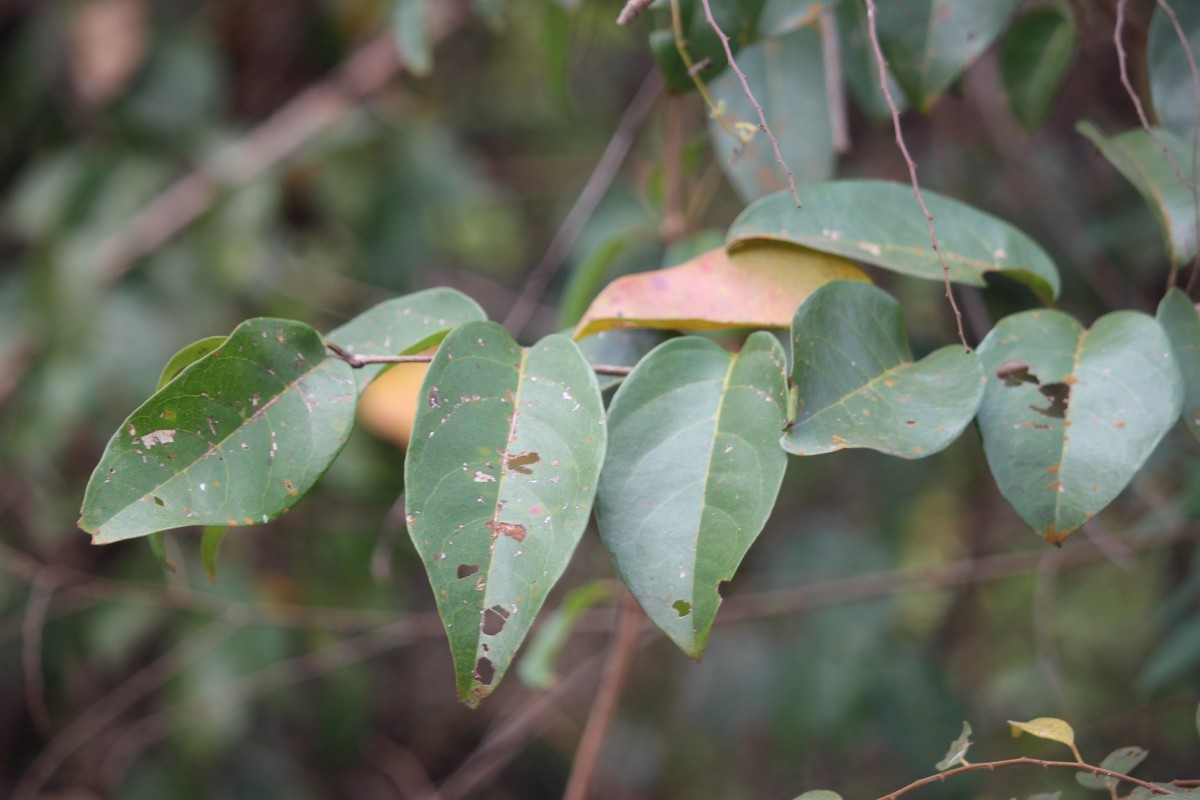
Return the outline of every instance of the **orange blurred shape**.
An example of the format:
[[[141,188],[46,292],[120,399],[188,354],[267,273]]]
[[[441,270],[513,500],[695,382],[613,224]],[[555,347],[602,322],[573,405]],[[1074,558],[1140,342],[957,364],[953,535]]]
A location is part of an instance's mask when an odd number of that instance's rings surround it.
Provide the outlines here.
[[[412,364],[398,364],[381,374],[368,388],[359,401],[358,410],[359,423],[376,436],[406,448],[410,439],[416,412],[419,390],[429,365],[422,363]]]

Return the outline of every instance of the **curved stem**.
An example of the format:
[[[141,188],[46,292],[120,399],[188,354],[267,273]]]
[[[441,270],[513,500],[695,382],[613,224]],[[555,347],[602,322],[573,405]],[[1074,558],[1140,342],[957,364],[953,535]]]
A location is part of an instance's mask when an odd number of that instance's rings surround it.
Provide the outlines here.
[[[963,773],[984,770],[992,771],[998,768],[1022,765],[1039,766],[1045,769],[1068,769],[1080,772],[1086,772],[1103,777],[1114,778],[1147,789],[1155,794],[1169,795],[1173,793],[1153,783],[1141,780],[1128,775],[1085,763],[1043,760],[1027,757],[996,761],[971,763],[918,780],[896,791],[883,796],[878,800],[893,800],[916,789],[929,784],[942,781],[951,776]]]

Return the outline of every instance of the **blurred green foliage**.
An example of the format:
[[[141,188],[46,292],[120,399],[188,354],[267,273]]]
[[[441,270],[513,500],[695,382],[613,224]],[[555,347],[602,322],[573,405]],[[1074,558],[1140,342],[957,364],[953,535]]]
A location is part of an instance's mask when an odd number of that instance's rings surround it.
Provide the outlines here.
[[[79,797],[413,797],[446,780],[442,797],[558,798],[595,685],[595,673],[570,676],[601,657],[611,611],[588,611],[558,657],[556,712],[501,753],[492,773],[470,757],[498,723],[531,708],[539,695],[512,680],[478,713],[456,703],[449,655],[420,564],[397,517],[402,454],[360,431],[298,511],[268,526],[234,531],[222,542],[219,582],[209,582],[198,554],[199,531],[168,534],[169,574],[140,542],[94,549],[74,526],[83,486],[110,432],[150,392],[172,352],[252,316],[289,316],[328,329],[394,293],[445,284],[461,288],[502,318],[590,173],[630,98],[655,63],[645,40],[659,19],[617,29],[614,2],[541,0],[478,3],[433,50],[429,75],[398,77],[253,181],[222,191],[199,218],[113,279],[104,270],[103,247],[160,193],[324,77],[395,16],[388,0],[298,0],[251,4],[220,0],[85,0],[0,6],[0,713],[0,796],[43,767],[47,789]],[[790,462],[779,506],[730,587],[703,664],[689,662],[661,637],[641,649],[598,773],[597,797],[786,797],[826,785],[847,797],[878,796],[930,771],[966,718],[975,729],[974,755],[1051,754],[1053,746],[1011,742],[1005,719],[1068,717],[1089,760],[1133,742],[1151,751],[1140,775],[1196,777],[1200,586],[1193,535],[1200,506],[1195,441],[1179,426],[1121,498],[1061,551],[1046,548],[1001,500],[971,434],[934,459],[903,463],[861,450]],[[1082,4],[1079,51],[1041,127],[1024,135],[1006,106],[991,52],[926,116],[904,118],[924,183],[1012,222],[1053,254],[1064,276],[1062,307],[1088,322],[1114,307],[1155,308],[1168,264],[1152,215],[1139,196],[1073,129],[1085,117],[1107,132],[1138,126],[1119,85],[1108,4]],[[661,264],[653,231],[663,216],[663,115],[647,124],[599,212],[589,221],[525,338],[556,329],[559,291],[568,286],[568,320],[605,277]],[[852,150],[838,161],[837,175],[907,179],[875,96],[850,114]],[[726,228],[743,204],[706,148],[690,147],[685,180],[698,201],[688,231]],[[949,341],[952,323],[937,285],[878,275],[905,307],[918,357]],[[1088,794],[1068,779],[1011,772],[928,788],[930,797],[1015,796],[1061,788],[1067,798]],[[998,279],[985,293],[968,290],[968,315],[984,324],[1032,303],[1027,291]],[[612,566],[590,533],[549,605]],[[693,94],[683,101],[688,136],[704,137],[702,107]],[[848,74],[861,75],[861,31],[848,30]],[[1153,3],[1132,4],[1144,24]]]

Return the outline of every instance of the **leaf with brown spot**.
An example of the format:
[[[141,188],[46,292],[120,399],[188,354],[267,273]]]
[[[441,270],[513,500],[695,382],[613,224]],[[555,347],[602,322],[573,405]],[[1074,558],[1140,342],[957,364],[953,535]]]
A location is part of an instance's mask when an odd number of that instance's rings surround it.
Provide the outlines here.
[[[985,455],[1001,491],[1024,521],[1051,543],[1059,543],[1116,497],[1139,469],[1178,415],[1182,393],[1180,376],[1166,335],[1155,319],[1130,311],[1106,315],[1086,331],[1071,317],[1059,311],[1033,311],[1004,318],[978,348],[988,376],[996,375],[1003,365],[1019,360],[1039,382],[1010,382],[1001,377],[988,379],[978,417]],[[1047,473],[1056,477],[1047,483]]]
[[[707,330],[734,327],[787,328],[797,307],[819,287],[830,280],[870,281],[857,266],[843,258],[784,243],[764,242],[743,248],[731,256],[723,247],[711,250],[678,266],[624,276],[612,282],[596,297],[573,333],[577,340],[605,330],[619,328],[652,328],[678,330]]]

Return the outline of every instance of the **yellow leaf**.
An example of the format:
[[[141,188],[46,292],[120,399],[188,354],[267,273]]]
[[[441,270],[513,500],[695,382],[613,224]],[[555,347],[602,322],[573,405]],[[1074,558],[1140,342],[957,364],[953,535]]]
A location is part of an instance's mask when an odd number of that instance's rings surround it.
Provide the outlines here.
[[[648,328],[682,330],[706,330],[736,327],[765,328],[789,328],[797,309],[818,287],[832,280],[871,281],[851,260],[794,245],[770,240],[757,240],[740,245],[732,254],[724,248],[716,248],[675,267],[624,276],[610,283],[593,301],[574,332],[574,338],[581,339],[604,330],[619,328]]]
[[[1038,718],[1025,722],[1009,721],[1014,739],[1024,733],[1065,744],[1070,748],[1078,761],[1083,761],[1076,747],[1073,729],[1067,722],[1056,718]]]

